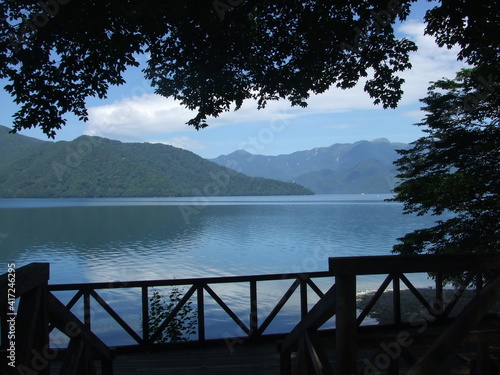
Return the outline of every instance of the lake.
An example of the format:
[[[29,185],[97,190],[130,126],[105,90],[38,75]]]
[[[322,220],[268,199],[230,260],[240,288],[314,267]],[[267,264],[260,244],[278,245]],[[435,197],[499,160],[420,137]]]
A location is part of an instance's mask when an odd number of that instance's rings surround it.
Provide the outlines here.
[[[316,195],[312,196],[250,197],[146,198],[100,199],[0,199],[0,263],[6,272],[8,263],[15,263],[18,268],[31,262],[51,262],[50,283],[102,282],[281,273],[327,271],[329,257],[375,255],[388,255],[399,237],[416,229],[433,225],[435,218],[403,215],[401,203],[383,201],[390,195]],[[369,278],[357,284],[360,289],[373,287]],[[431,285],[431,281],[422,276],[419,286]]]
[[[3,265],[13,261],[18,267],[31,262],[51,262],[51,283],[66,283],[134,280],[320,271],[327,270],[327,258],[337,256],[389,255],[397,238],[412,230],[433,224],[436,218],[402,215],[402,204],[384,201],[389,195],[316,195],[312,196],[252,197],[101,199],[0,199],[0,260]]]

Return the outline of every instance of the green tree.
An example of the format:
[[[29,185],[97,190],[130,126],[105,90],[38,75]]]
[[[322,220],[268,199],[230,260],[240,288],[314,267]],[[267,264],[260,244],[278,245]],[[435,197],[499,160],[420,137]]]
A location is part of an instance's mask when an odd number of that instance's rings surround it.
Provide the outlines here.
[[[51,138],[66,122],[63,115],[71,112],[83,120],[87,120],[86,99],[90,97],[105,98],[110,85],[124,84],[123,72],[129,67],[139,67],[141,56],[149,56],[143,71],[157,93],[167,97],[173,97],[198,114],[187,123],[199,129],[207,126],[207,118],[241,106],[245,99],[255,98],[260,109],[270,100],[288,99],[292,105],[306,106],[309,95],[323,92],[333,86],[345,89],[353,87],[361,77],[369,76],[364,89],[377,103],[387,107],[395,107],[401,97],[403,80],[397,73],[410,68],[409,53],[417,49],[413,42],[395,37],[394,24],[406,19],[415,0],[360,0],[310,1],[247,0],[138,1],[108,0],[5,0],[0,3],[0,12],[5,16],[0,21],[0,77],[10,82],[5,88],[21,107],[14,117],[13,130],[39,126]],[[469,0],[453,1],[441,0],[427,15],[427,33],[436,36],[442,46],[461,46],[460,59],[470,63],[498,60],[499,42],[498,0]]]
[[[196,332],[196,309],[193,310],[192,303],[189,299],[181,308],[177,314],[167,326],[160,336],[156,341],[160,343],[173,342],[179,342],[188,341],[190,336]],[[157,331],[160,326],[182,299],[182,295],[178,288],[174,287],[169,293],[168,300],[155,289],[153,288],[152,294],[149,298],[150,308],[148,324],[146,326],[142,320],[142,328],[147,329],[151,337]]]
[[[403,254],[434,253],[480,253],[500,251],[500,86],[497,75],[484,76],[481,72],[492,71],[490,67],[461,70],[453,80],[447,78],[431,84],[427,97],[421,100],[426,105],[422,108],[427,112],[425,119],[417,125],[425,127],[426,135],[412,143],[412,149],[398,151],[403,156],[396,162],[402,183],[395,189],[395,201],[403,202],[406,213],[442,215],[451,212],[451,218],[437,221],[434,227],[417,230],[404,236],[394,248],[394,252]]]

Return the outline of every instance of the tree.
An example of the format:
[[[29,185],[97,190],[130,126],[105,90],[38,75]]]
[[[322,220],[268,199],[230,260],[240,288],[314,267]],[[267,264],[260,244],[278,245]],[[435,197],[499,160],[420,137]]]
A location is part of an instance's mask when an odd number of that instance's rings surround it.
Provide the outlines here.
[[[490,71],[492,66],[461,70],[454,80],[447,79],[439,80],[431,85],[427,97],[421,100],[425,105],[423,109],[427,112],[425,119],[417,125],[426,127],[427,135],[412,143],[412,149],[398,151],[402,156],[396,163],[402,183],[395,188],[395,201],[404,202],[405,213],[440,215],[444,213],[451,213],[451,218],[437,221],[434,227],[417,230],[402,237],[399,244],[394,247],[394,252],[403,254],[434,253],[480,253],[500,251],[500,86],[497,75],[483,76],[481,72]]]
[[[124,84],[123,73],[128,67],[138,67],[141,54],[149,56],[144,72],[157,93],[167,97],[173,97],[198,114],[187,123],[198,129],[207,126],[207,118],[241,106],[245,99],[255,98],[260,109],[270,100],[288,99],[292,105],[305,106],[311,93],[322,93],[333,85],[345,89],[353,87],[361,77],[369,76],[364,89],[382,107],[395,107],[401,97],[403,80],[397,73],[410,68],[409,53],[417,49],[413,42],[395,37],[394,25],[408,16],[413,0],[337,0],[333,1],[227,0],[158,1],[106,0],[5,0],[0,3],[0,9],[5,17],[0,22],[0,77],[10,82],[5,88],[21,107],[14,117],[13,131],[39,126],[50,138],[66,123],[65,114],[73,113],[82,120],[88,119],[85,101],[88,97],[105,98],[110,85]],[[491,60],[491,56],[498,57],[498,0],[471,1],[443,1],[427,15],[428,33],[438,36],[438,42],[447,46],[458,44],[463,48],[460,58],[464,60]]]

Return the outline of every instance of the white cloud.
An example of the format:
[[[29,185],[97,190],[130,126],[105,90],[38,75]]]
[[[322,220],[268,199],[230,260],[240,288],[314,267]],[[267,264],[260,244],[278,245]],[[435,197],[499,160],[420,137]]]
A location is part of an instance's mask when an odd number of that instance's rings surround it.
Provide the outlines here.
[[[153,94],[145,94],[143,95],[124,99],[114,103],[96,107],[89,108],[89,126],[85,134],[92,135],[108,136],[112,135],[133,138],[138,136],[145,137],[152,134],[159,134],[185,130],[186,122],[193,116],[193,112],[186,109],[170,98],[166,98]]]
[[[167,99],[153,94],[144,94],[101,106],[89,108],[89,124],[86,134],[125,140],[152,139],[168,134],[191,130],[185,123],[195,116],[195,112],[189,111],[171,98]],[[352,89],[344,90],[333,88],[321,95],[312,96],[308,101],[308,108],[291,107],[287,101],[269,102],[265,109],[258,111],[256,103],[252,100],[246,101],[240,110],[223,113],[220,117],[208,120],[211,127],[247,123],[257,123],[287,120],[297,117],[318,114],[342,113],[358,110],[381,110],[382,106],[373,106],[373,100],[363,90],[364,80]],[[457,50],[438,49],[432,37],[424,35],[424,23],[409,21],[399,27],[397,32],[416,42],[420,50],[411,54],[412,70],[400,74],[406,81],[403,88],[405,93],[399,106],[419,105],[418,100],[425,96],[429,81],[436,80],[446,76],[451,78],[464,65],[456,61]],[[172,144],[183,145],[189,144],[193,147],[200,147],[187,138],[174,137],[168,141]]]
[[[410,55],[410,60],[413,66],[411,70],[403,72],[401,75],[405,80],[404,88],[404,95],[400,105],[405,105],[414,103],[418,103],[419,99],[427,96],[427,89],[431,81],[435,81],[444,77],[453,78],[456,72],[465,66],[464,63],[457,61],[458,48],[447,49],[438,47],[433,36],[424,35],[424,23],[413,21],[408,21],[400,26],[398,30],[402,35],[415,42],[418,46],[418,50]]]

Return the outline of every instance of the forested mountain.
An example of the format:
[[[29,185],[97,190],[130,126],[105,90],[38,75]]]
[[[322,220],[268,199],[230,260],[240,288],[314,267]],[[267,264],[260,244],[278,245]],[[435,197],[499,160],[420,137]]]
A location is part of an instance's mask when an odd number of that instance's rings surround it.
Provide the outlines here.
[[[55,142],[42,141],[17,134],[9,134],[9,129],[0,125],[0,197],[152,197],[175,196],[252,195],[271,195],[312,194],[311,191],[297,184],[256,177],[250,177],[204,159],[191,152],[162,144],[136,143],[124,143],[98,137],[82,136],[70,142],[63,141]]]
[[[296,152],[291,154],[274,156],[254,155],[242,150],[237,151],[228,155],[222,155],[212,160],[220,165],[232,168],[250,176],[271,177],[284,181],[298,183],[311,189],[316,193],[389,193],[394,187],[396,183],[395,175],[396,169],[393,162],[399,158],[396,149],[406,149],[408,145],[401,143],[392,143],[385,139],[377,139],[372,141],[361,141],[351,144],[335,144],[331,146]]]

